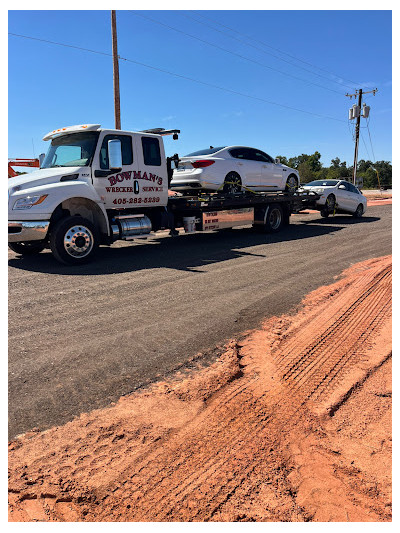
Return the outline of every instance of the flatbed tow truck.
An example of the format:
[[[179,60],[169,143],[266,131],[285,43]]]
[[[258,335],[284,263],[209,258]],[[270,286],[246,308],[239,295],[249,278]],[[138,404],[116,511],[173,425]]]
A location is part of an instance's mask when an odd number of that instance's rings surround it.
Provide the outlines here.
[[[219,230],[239,226],[251,225],[256,229],[267,232],[276,232],[289,223],[291,214],[310,208],[316,209],[317,194],[304,192],[276,192],[254,193],[248,190],[234,194],[200,192],[199,196],[171,196],[168,187],[172,179],[173,163],[178,166],[179,156],[164,157],[163,135],[172,135],[176,138],[180,130],[155,129],[136,132],[103,129],[97,124],[61,128],[46,135],[43,140],[52,140],[48,152],[39,170],[9,179],[8,222],[9,248],[22,255],[33,255],[49,247],[57,260],[65,264],[83,264],[93,259],[99,245],[110,245],[117,240],[131,240],[147,237],[155,231],[168,230],[171,236],[179,235],[178,228],[184,228],[185,233]]]

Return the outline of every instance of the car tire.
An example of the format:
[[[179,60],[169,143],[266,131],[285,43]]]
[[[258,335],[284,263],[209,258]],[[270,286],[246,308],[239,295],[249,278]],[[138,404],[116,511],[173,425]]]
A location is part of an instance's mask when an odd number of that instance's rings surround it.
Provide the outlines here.
[[[360,203],[357,207],[356,211],[353,213],[353,217],[356,218],[360,218],[362,217],[364,212],[364,208],[363,204]]]
[[[223,192],[230,194],[234,194],[242,191],[242,184],[241,177],[237,173],[232,171],[228,173],[225,177],[223,187]]]
[[[23,242],[9,243],[8,245],[11,250],[21,255],[34,255],[40,253],[46,247],[46,243],[42,241],[34,241],[25,243]]]
[[[324,218],[328,218],[329,216],[329,212],[326,208],[322,208],[320,212],[322,217]]]
[[[292,174],[287,178],[285,188],[285,192],[293,193],[297,190],[299,186],[299,182],[297,177],[293,174]]]
[[[329,194],[326,200],[325,204],[325,208],[328,212],[329,213],[333,213],[335,209],[336,203],[336,198],[334,194]]]
[[[56,222],[50,233],[50,247],[53,254],[56,259],[63,264],[74,265],[83,264],[92,260],[99,246],[99,232],[92,222],[80,216],[69,216]]]

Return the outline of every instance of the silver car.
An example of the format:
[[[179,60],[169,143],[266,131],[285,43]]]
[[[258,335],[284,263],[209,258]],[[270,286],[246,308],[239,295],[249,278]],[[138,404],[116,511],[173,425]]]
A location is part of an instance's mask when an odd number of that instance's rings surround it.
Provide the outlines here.
[[[282,191],[287,190],[293,192],[299,187],[300,179],[298,172],[282,164],[261,150],[242,146],[225,146],[223,147],[211,147],[188,154],[180,159],[179,166],[174,171],[170,187],[174,191],[192,192],[203,190],[223,191],[233,193],[248,189],[252,191]]]
[[[326,179],[328,180],[316,180],[303,185],[302,189],[316,192],[321,197],[316,201],[317,205],[322,207],[321,212],[322,217],[326,217],[333,213],[349,213],[356,217],[360,217],[365,213],[367,206],[367,199],[357,187],[345,180]]]

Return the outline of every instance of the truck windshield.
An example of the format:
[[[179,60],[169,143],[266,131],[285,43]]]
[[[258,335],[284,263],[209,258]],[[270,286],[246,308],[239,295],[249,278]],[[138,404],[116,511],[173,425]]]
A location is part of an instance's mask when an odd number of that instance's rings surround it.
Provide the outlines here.
[[[43,162],[41,168],[69,167],[82,166],[86,166],[90,165],[96,146],[99,132],[80,132],[60,136],[53,139]]]

